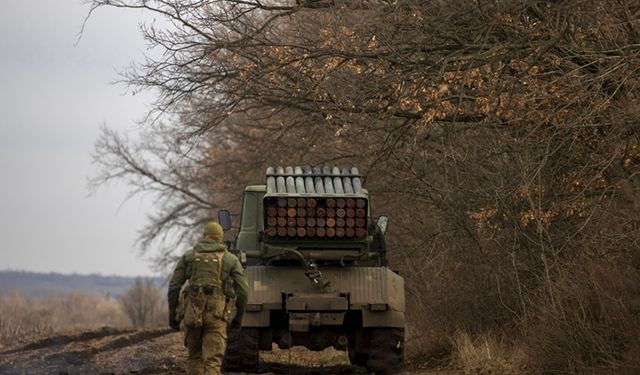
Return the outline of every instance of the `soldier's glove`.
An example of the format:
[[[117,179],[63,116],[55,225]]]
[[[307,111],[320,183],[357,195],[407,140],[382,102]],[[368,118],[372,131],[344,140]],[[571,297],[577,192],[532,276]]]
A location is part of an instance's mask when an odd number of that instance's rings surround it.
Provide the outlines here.
[[[177,330],[181,329],[180,328],[179,322],[176,321],[175,316],[175,311],[170,311],[169,316],[169,325],[172,329]]]

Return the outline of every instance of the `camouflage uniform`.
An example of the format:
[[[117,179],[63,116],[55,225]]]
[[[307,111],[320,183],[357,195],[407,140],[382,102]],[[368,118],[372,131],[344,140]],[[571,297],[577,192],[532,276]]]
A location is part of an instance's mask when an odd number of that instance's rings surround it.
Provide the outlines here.
[[[228,252],[226,247],[222,242],[222,230],[217,223],[209,223],[205,229],[205,236],[194,248],[186,252],[179,260],[169,285],[168,294],[170,326],[177,328],[180,320],[184,320],[180,326],[185,330],[185,345],[188,349],[188,375],[219,375],[226,346],[227,332],[227,321],[231,314],[233,299],[223,289],[229,279],[233,280],[233,291],[235,295],[236,315],[232,324],[239,327],[247,301],[248,283],[240,263],[236,256]],[[199,306],[195,309],[200,313],[197,324],[188,324],[190,319],[184,308],[188,309],[189,304]],[[187,279],[189,283],[182,293],[183,299],[181,300],[180,292]],[[206,280],[211,277],[218,280]]]

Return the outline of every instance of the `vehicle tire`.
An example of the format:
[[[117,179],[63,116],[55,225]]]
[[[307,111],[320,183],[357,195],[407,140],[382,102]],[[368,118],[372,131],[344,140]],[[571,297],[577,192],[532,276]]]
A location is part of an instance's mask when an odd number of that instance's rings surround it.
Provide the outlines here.
[[[387,375],[396,374],[400,369],[404,359],[404,329],[400,328],[375,328],[371,330],[370,349],[366,364],[367,369],[377,374]]]
[[[257,370],[259,365],[259,332],[257,328],[242,328],[239,330],[229,331],[226,351],[223,363],[223,368],[227,371],[240,371],[247,372]]]

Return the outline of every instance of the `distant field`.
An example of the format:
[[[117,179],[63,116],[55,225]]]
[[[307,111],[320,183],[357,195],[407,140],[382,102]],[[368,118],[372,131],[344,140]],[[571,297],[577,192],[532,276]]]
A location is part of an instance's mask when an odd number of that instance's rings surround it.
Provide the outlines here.
[[[56,294],[65,294],[76,291],[117,297],[123,295],[129,287],[133,284],[135,277],[112,276],[106,276],[94,274],[88,275],[82,275],[74,274],[68,275],[56,273],[40,273],[20,271],[0,271],[0,297],[14,291],[18,291],[22,296],[29,297],[35,297]],[[166,279],[155,277],[154,284],[160,288],[166,287]]]

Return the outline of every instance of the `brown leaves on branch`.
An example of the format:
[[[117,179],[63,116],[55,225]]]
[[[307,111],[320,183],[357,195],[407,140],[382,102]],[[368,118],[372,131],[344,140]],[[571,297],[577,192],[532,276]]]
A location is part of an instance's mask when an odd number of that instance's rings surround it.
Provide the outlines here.
[[[96,162],[109,174],[95,183],[124,178],[136,192],[152,192],[163,202],[142,238],[154,239],[172,228],[185,234],[220,203],[238,208],[241,186],[259,181],[266,164],[359,164],[377,211],[392,216],[392,262],[407,274],[413,311],[442,329],[438,337],[445,337],[464,325],[471,333],[513,327],[524,336],[547,323],[561,333],[555,342],[530,341],[535,353],[552,348],[566,351],[568,359],[550,371],[578,371],[605,365],[614,370],[628,362],[615,356],[614,344],[627,349],[627,329],[640,323],[623,309],[615,311],[616,321],[597,315],[607,309],[598,301],[634,294],[623,287],[604,290],[601,285],[615,281],[614,273],[632,285],[640,259],[640,173],[640,44],[640,8],[631,2],[598,0],[550,2],[513,0],[501,1],[296,2],[218,1],[93,1],[94,6],[145,7],[170,21],[162,30],[149,28],[144,36],[165,53],[124,74],[124,80],[138,89],[155,89],[159,94],[154,111],[174,115],[176,126],[147,129],[168,136],[134,146],[115,141],[116,135],[104,133]],[[603,298],[591,300],[587,323],[575,313],[576,302],[593,294]],[[577,326],[608,333],[566,339]],[[573,317],[562,323],[549,324],[556,314]],[[611,276],[589,271],[611,268]],[[158,164],[144,162],[159,156]]]

